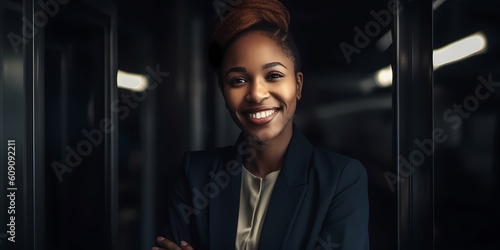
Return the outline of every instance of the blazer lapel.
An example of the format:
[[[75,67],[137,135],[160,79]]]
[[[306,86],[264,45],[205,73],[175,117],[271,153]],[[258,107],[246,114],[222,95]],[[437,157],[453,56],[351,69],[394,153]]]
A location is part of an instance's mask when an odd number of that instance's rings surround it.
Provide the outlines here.
[[[264,223],[260,237],[259,249],[284,249],[285,244],[288,240],[289,233],[292,227],[299,208],[307,189],[307,176],[310,158],[313,150],[312,146],[296,127],[294,123],[294,128],[293,135],[287,150],[282,168],[276,182],[268,207]]]
[[[280,249],[286,241],[307,188],[307,177],[309,162],[313,148],[306,138],[299,131],[294,124],[293,135],[286,153],[283,166],[277,179],[268,207],[260,238],[259,249]],[[210,249],[234,249],[235,245],[239,208],[242,164],[241,145],[244,141],[241,133],[235,145],[222,151],[218,165],[210,183],[216,183],[223,184],[223,182],[216,178],[217,174],[228,173],[230,180],[227,185],[218,185],[219,193],[214,192],[209,204],[209,229]],[[235,172],[227,171],[229,167]]]
[[[217,183],[218,189],[218,193],[212,190],[213,194],[209,204],[209,229],[210,249],[235,249],[235,244],[238,218],[240,194],[242,157],[237,152],[237,147],[232,146],[224,149],[221,155],[217,168],[212,176],[212,183]],[[224,176],[229,176],[229,182],[225,186],[223,181]]]

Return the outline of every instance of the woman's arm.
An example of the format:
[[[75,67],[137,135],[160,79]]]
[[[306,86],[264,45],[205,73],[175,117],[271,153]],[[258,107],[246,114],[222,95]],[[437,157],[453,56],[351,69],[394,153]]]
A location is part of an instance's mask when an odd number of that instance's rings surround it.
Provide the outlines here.
[[[168,206],[168,218],[165,237],[167,241],[158,240],[159,244],[165,247],[166,244],[171,241],[180,246],[182,245],[181,240],[187,242],[193,246],[196,246],[196,242],[193,231],[194,223],[191,218],[195,216],[193,212],[192,196],[188,180],[189,170],[190,152],[186,152],[183,157],[182,169],[182,174],[180,174],[178,182],[175,185]]]
[[[157,243],[163,248],[157,247],[153,247],[152,250],[194,250],[187,242],[183,241],[180,242],[180,246],[171,241],[167,239],[162,237],[158,237],[157,239]]]

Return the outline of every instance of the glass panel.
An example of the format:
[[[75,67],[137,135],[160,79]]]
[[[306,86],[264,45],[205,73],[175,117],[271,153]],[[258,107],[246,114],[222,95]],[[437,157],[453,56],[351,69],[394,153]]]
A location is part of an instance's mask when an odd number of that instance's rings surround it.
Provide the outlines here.
[[[107,176],[110,166],[108,159],[113,156],[109,152],[109,135],[113,125],[107,117],[106,95],[111,84],[108,77],[107,54],[109,50],[107,24],[98,13],[84,5],[66,5],[45,27],[44,67],[45,71],[45,202],[46,217],[45,224],[45,249],[83,249],[104,248],[108,245],[110,230],[108,208],[109,200],[107,195],[110,191]],[[91,233],[91,237],[85,237]]]
[[[500,102],[500,43],[499,26],[500,2],[495,0],[476,1],[446,0],[441,2],[439,7],[434,10],[434,96],[435,130],[442,134],[435,138],[435,243],[436,249],[500,249],[500,213],[500,194],[499,189],[500,165]],[[422,150],[430,150],[431,146],[422,142]]]
[[[28,170],[26,147],[28,138],[26,134],[26,107],[25,103],[27,97],[24,82],[25,71],[23,63],[24,49],[23,42],[30,40],[23,36],[23,25],[21,21],[23,17],[23,8],[21,3],[14,1],[0,1],[0,8],[0,125],[0,198],[0,223],[1,227],[0,236],[0,248],[17,250],[26,247],[26,236],[22,231],[29,230],[26,226],[28,219],[25,212],[27,208],[28,190],[29,185],[26,181]]]

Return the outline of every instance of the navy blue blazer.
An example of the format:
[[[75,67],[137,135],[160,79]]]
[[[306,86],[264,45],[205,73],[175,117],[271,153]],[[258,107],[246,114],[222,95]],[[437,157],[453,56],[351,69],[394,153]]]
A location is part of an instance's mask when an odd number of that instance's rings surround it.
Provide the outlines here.
[[[368,216],[369,212],[367,188],[367,173],[359,161],[324,149],[313,147],[294,125],[293,135],[284,158],[283,165],[275,184],[260,237],[259,249],[270,250],[281,249],[285,250],[331,249],[354,250],[369,249],[368,228]],[[178,243],[183,239],[189,243],[197,250],[227,250],[235,248],[240,195],[242,156],[246,154],[255,154],[257,149],[251,148],[240,135],[235,145],[217,149],[185,153],[183,162],[184,170],[172,194],[169,207],[169,219],[166,238]]]

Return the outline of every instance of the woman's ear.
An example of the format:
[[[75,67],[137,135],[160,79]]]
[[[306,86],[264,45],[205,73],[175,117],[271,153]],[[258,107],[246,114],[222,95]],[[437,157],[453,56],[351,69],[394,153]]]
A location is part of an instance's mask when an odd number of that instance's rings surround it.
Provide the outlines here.
[[[297,89],[296,90],[296,94],[297,100],[299,100],[301,99],[301,95],[303,84],[303,73],[301,72],[297,72],[296,75],[296,85]]]

